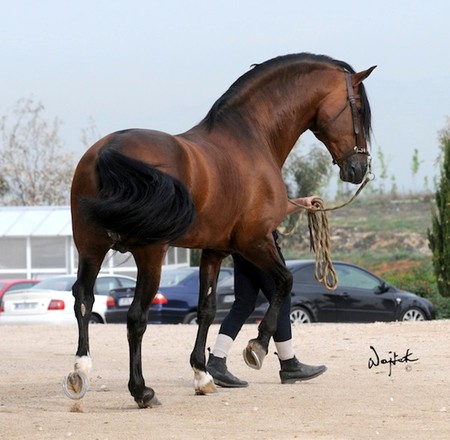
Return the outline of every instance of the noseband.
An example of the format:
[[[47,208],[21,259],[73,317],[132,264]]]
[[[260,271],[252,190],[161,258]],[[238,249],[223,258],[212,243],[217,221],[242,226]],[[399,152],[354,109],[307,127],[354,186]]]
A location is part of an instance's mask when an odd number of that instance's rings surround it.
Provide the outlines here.
[[[356,100],[360,98],[360,95],[354,93],[351,79],[351,75],[349,72],[345,72],[345,77],[347,92],[347,101],[340,111],[333,117],[326,122],[315,131],[312,133],[318,134],[322,130],[336,121],[349,105],[351,110],[352,116],[353,129],[355,137],[356,144],[354,148],[339,158],[333,156],[333,164],[340,164],[355,154],[362,154],[367,155],[370,161],[370,154],[368,150],[364,145],[364,133],[360,130],[358,122],[359,114],[359,110],[356,105]]]

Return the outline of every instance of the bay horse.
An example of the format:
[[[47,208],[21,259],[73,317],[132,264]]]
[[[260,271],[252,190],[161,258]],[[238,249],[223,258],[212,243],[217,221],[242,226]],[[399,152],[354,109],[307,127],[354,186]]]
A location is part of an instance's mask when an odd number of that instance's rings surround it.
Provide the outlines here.
[[[334,163],[339,166],[341,180],[359,184],[366,174],[370,160],[371,111],[363,83],[376,66],[356,73],[350,65],[323,55],[301,53],[278,57],[254,66],[232,84],[197,125],[182,134],[174,135],[152,130],[132,129],[115,132],[99,140],[82,157],[74,174],[71,191],[71,206],[74,242],[79,253],[78,274],[73,289],[79,336],[74,368],[63,384],[68,397],[77,399],[83,396],[87,388],[91,366],[88,326],[94,299],[93,286],[108,249],[132,253],[137,266],[137,281],[134,299],[127,315],[127,334],[129,346],[129,391],[140,408],[160,404],[153,389],[146,386],[142,372],[141,343],[147,324],[148,309],[159,286],[162,263],[169,246],[201,249],[198,330],[190,361],[193,370],[196,395],[216,391],[213,382],[205,367],[207,333],[215,315],[217,278],[222,260],[231,253],[237,252],[273,277],[277,289],[255,339],[250,340],[243,354],[248,362],[258,368],[267,354],[269,341],[276,329],[279,310],[291,289],[292,276],[281,260],[275,247],[272,233],[286,215],[287,195],[281,174],[283,164],[300,135],[308,129],[327,147]]]

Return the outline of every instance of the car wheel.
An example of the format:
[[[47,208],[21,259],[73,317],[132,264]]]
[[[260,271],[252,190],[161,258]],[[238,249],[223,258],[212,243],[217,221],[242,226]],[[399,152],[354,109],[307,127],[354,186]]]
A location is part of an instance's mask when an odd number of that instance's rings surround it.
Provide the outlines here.
[[[183,320],[183,324],[195,325],[199,324],[197,322],[197,312],[191,312],[186,315]]]
[[[402,321],[422,321],[426,320],[426,316],[425,315],[420,309],[414,308],[410,308],[403,314]]]
[[[103,322],[101,318],[97,315],[96,314],[92,314],[90,319],[89,322],[91,324],[102,324]]]
[[[297,306],[295,306],[291,308],[290,317],[291,324],[300,324],[311,323],[312,319],[310,314],[305,308]]]

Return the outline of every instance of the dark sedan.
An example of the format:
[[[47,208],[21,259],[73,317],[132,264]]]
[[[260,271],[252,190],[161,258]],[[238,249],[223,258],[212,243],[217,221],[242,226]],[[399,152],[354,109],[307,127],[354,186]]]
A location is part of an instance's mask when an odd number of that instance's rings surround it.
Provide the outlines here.
[[[178,323],[197,324],[197,312],[199,285],[199,267],[184,267],[180,268],[163,270],[159,289],[149,310],[148,322],[158,324],[171,324]],[[107,308],[105,315],[106,323],[126,323],[127,312],[134,297],[134,288],[119,288],[110,291],[107,301]],[[232,268],[223,267],[220,271],[217,289],[217,310],[214,323],[221,323],[234,301],[234,272]],[[267,307],[267,303],[261,298],[258,302],[258,306],[247,322],[257,322],[261,320]]]
[[[293,286],[291,300],[291,323],[328,322],[360,322],[393,321],[397,320],[410,321],[429,320],[435,318],[435,310],[433,304],[426,299],[409,292],[403,291],[389,284],[366,270],[352,264],[337,262],[333,264],[338,277],[338,287],[333,291],[329,291],[321,284],[316,281],[314,275],[314,261],[294,260],[286,262],[293,275]]]
[[[431,302],[412,293],[400,290],[364,269],[348,263],[335,262],[334,267],[338,277],[338,287],[333,291],[328,290],[321,284],[317,282],[314,276],[314,260],[288,260],[286,264],[293,274],[293,286],[291,296],[291,322],[295,324],[315,322],[366,322],[402,320],[407,321],[429,320],[435,318],[435,310]],[[164,270],[159,291],[155,297],[149,312],[149,323],[184,323],[195,324],[198,296],[198,267]],[[234,300],[234,287],[233,268],[221,268],[217,290],[217,311],[214,323],[222,322]],[[116,289],[110,292],[105,315],[107,323],[126,323],[126,314],[134,295],[134,289]],[[257,302],[257,308],[247,322],[259,322],[264,316],[268,304],[261,292]]]

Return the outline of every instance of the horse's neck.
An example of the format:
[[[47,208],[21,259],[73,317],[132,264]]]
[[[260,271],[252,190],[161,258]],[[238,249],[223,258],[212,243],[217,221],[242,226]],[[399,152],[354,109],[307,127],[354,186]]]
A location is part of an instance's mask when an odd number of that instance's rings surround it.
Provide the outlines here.
[[[259,83],[249,85],[248,89],[228,103],[228,109],[222,110],[224,112],[229,112],[230,117],[221,117],[219,122],[208,128],[204,121],[185,134],[186,137],[196,136],[213,138],[213,144],[221,138],[228,140],[233,139],[244,148],[257,149],[272,155],[277,164],[281,168],[287,157],[302,133],[310,128],[315,118],[320,101],[328,91],[318,88],[314,78],[308,72],[300,76],[293,72],[289,78],[280,75],[265,81],[260,79]]]
[[[256,112],[251,108],[246,109],[246,113],[250,115],[249,123],[252,127],[256,137],[259,137],[258,142],[265,141],[272,152],[278,163],[281,168],[287,157],[301,135],[311,127],[315,117],[320,99],[316,94],[314,97],[311,91],[299,84],[298,88],[296,85],[286,86],[284,93],[278,93],[274,99],[261,99],[261,104]],[[263,114],[262,119],[258,119],[258,114]],[[264,93],[263,89],[260,93]]]

